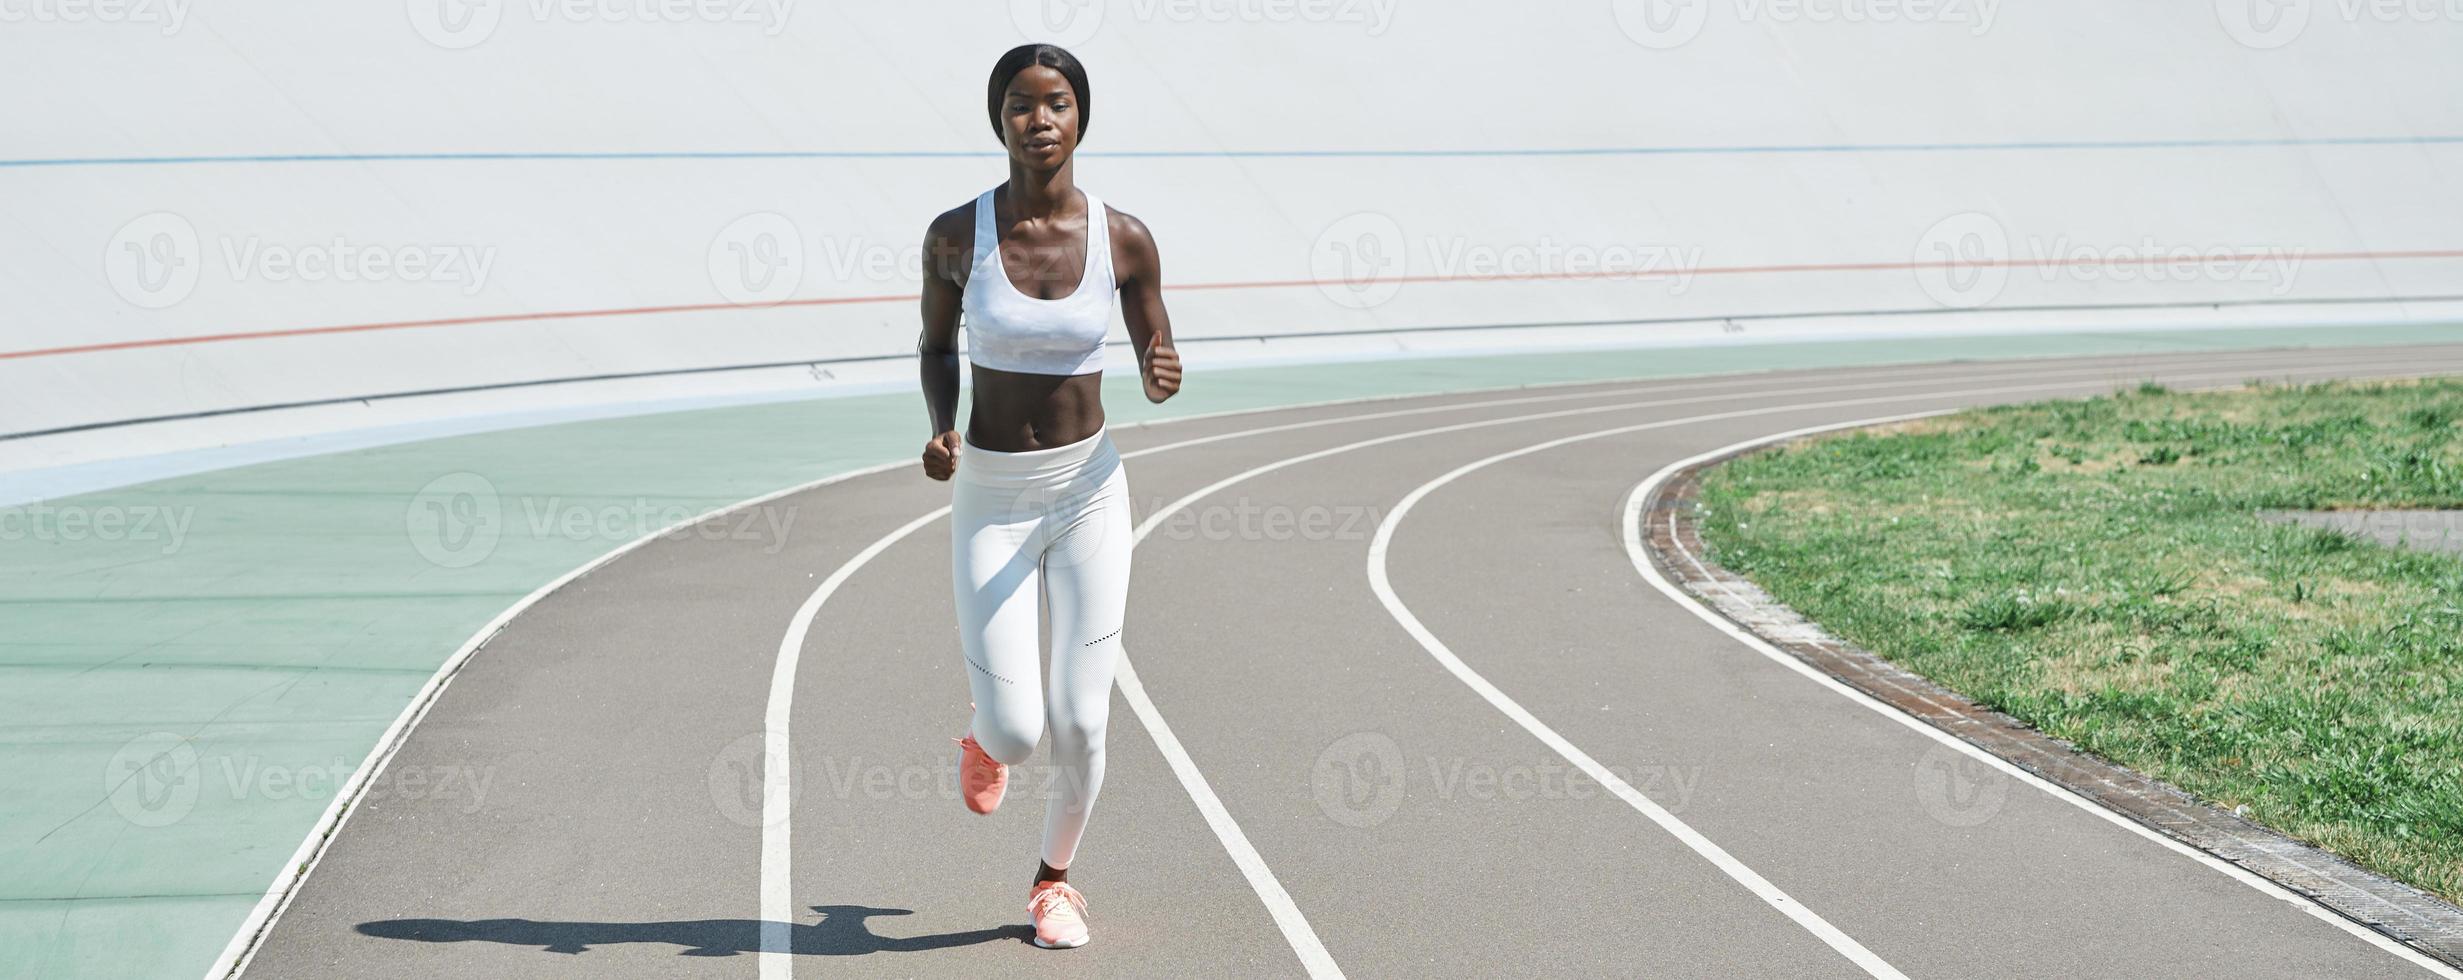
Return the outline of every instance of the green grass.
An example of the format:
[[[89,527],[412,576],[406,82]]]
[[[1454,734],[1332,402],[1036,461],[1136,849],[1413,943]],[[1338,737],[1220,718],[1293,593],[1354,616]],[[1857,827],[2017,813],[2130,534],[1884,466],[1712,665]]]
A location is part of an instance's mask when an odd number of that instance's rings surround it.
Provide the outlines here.
[[[2463,379],[2409,383],[2258,384],[2230,392],[2176,393],[2151,384],[2099,398],[1993,408],[1801,443],[1739,458],[1706,474],[1704,536],[1717,559],[1833,633],[2054,736],[2452,901],[2463,901],[2463,561],[2259,520],[2258,509],[2463,508]]]

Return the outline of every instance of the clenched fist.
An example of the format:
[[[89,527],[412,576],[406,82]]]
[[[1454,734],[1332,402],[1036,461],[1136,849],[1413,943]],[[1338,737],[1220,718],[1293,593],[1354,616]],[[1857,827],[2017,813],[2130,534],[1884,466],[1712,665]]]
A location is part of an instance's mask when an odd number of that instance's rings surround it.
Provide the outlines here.
[[[933,479],[945,481],[951,478],[955,471],[962,442],[960,435],[955,429],[941,433],[929,440],[924,447],[921,458],[925,474]]]
[[[1181,378],[1181,365],[1175,348],[1158,339],[1148,350],[1146,361],[1145,394],[1151,402],[1159,403],[1167,399],[1179,390]]]

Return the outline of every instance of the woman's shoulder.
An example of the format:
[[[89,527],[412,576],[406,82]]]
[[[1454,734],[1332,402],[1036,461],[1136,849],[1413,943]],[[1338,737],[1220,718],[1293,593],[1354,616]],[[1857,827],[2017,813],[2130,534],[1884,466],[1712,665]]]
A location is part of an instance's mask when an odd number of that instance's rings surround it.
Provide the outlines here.
[[[965,202],[938,214],[930,221],[929,230],[935,237],[950,238],[971,238],[975,218],[976,200],[971,198]]]
[[[970,246],[979,216],[979,205],[1006,185],[1005,181],[935,216],[928,226],[928,236],[947,245]]]
[[[934,258],[942,277],[963,283],[972,264],[975,232],[975,201],[970,201],[936,215],[929,224],[925,241],[926,256]]]
[[[1146,224],[1137,216],[1113,206],[1107,200],[1104,204],[1106,211],[1106,230],[1115,252],[1135,257],[1153,254],[1155,247],[1152,235]]]
[[[1105,210],[1106,228],[1113,240],[1151,243],[1151,234],[1143,221],[1134,215],[1121,209],[1107,200],[1101,200],[1101,204]]]

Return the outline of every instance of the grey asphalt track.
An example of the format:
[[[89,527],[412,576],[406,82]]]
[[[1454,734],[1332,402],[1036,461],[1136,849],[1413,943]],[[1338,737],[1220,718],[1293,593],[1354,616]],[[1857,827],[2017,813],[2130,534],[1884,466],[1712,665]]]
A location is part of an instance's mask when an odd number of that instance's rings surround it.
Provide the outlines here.
[[[1349,977],[1597,974],[1662,977],[1859,977],[1868,973],[1561,758],[1444,669],[1382,607],[1366,575],[1370,537],[1399,499],[1459,465],[1548,439],[1661,420],[1675,423],[1530,454],[1473,472],[1421,500],[1396,529],[1388,566],[1396,596],[1459,657],[1539,719],[1888,965],[1910,977],[2416,977],[2433,975],[2321,918],[2065,801],[1993,771],[1740,645],[1645,584],[1618,539],[1619,506],[1637,483],[1671,461],[1757,436],[1837,420],[2110,391],[2148,378],[2182,384],[2463,371],[2463,345],[2035,360],[1653,380],[1279,410],[1112,430],[1123,453],[1242,430],[1350,418],[1128,458],[1138,517],[1216,480],[1302,454],[1436,427],[1634,403],[1393,440],[1271,470],[1218,491],[1157,526],[1135,555],[1125,648],[1157,710],[1335,962]],[[949,486],[902,467],[805,491],[765,505],[796,513],[787,538],[690,535],[652,543],[546,597],[482,650],[443,693],[271,929],[247,977],[755,977],[760,959],[761,747],[765,705],[782,635],[818,582],[885,534],[948,502]],[[949,529],[944,519],[882,550],[820,608],[794,681],[791,966],[799,976],[1296,976],[1303,964],[1128,704],[1114,697],[1107,780],[1072,878],[1089,896],[1093,944],[1065,952],[1028,945],[1023,908],[1043,817],[1040,752],[994,816],[967,813],[955,797],[953,744],[969,714],[949,594]],[[455,774],[461,792],[422,792],[399,777]]]

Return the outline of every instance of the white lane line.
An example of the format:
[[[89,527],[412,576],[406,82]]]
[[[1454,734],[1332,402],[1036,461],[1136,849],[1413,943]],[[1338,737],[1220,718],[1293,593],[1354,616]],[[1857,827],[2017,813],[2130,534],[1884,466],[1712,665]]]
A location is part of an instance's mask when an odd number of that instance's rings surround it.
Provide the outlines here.
[[[832,572],[801,605],[784,633],[774,669],[765,713],[760,953],[762,980],[788,980],[792,975],[792,925],[802,918],[794,912],[791,843],[791,741],[789,734],[795,674],[810,630],[822,607],[841,585],[884,550],[951,511],[943,505],[875,541]],[[1148,697],[1125,652],[1121,657],[1117,685],[1183,785],[1313,977],[1340,977],[1340,972],[1299,909],[1231,817]],[[1505,405],[1598,398],[1625,392],[1605,391],[1480,401],[1305,420],[1178,441],[1122,454],[1127,459],[1234,439],[1316,427]],[[1639,407],[1750,397],[1761,392],[1749,391],[1720,395],[1632,402],[1470,423],[1474,426]],[[1144,541],[1158,522],[1217,489],[1265,471],[1321,455],[1312,453],[1221,481],[1159,509],[1138,526],[1132,544]],[[1903,379],[1803,390],[1857,390],[1923,382]],[[1741,382],[1647,387],[1649,391],[1734,387]],[[1997,376],[2040,376],[2062,372],[2023,371]],[[2107,374],[2109,366],[2078,368],[2078,373]],[[864,471],[877,472],[911,463],[895,463]],[[1405,433],[1405,438],[1459,427]]]
[[[1786,405],[1669,419],[1572,435],[1490,457],[1462,466],[1411,492],[1383,521],[1371,545],[1368,568],[1372,589],[1396,620],[1444,667],[1498,709],[1731,876],[1875,977],[1904,977],[1879,958],[1656,805],[1532,715],[1459,660],[1403,606],[1386,577],[1385,558],[1393,527],[1424,494],[1465,474],[1500,461],[1577,442],[1628,433],[1735,418],[1927,398],[1949,398],[2083,387],[2093,382],[2074,381],[1930,392]],[[1397,434],[1292,457],[1222,481],[1201,494],[1252,475],[1304,461],[1408,438],[1485,426],[1589,413],[1599,408],[1480,421]],[[2221,377],[2246,378],[2245,370],[2174,375],[2175,380]],[[1798,393],[1823,390],[1809,387]]]
[[[844,481],[914,465],[912,460],[900,460],[838,473],[721,507],[625,542],[524,595],[477,630],[443,662],[394,719],[328,805],[205,974],[206,980],[223,980],[243,974],[261,942],[290,905],[360,801],[454,677],[481,648],[514,619],[566,585],[664,536],[783,498]],[[1349,416],[1337,421],[1354,421],[1480,408],[1485,406],[1578,400],[1630,394],[1632,390],[1699,390],[1766,383],[1771,372],[1734,372],[1711,380],[1669,385],[1682,377],[1575,380],[1437,392],[1413,392],[1200,413],[1138,423],[1139,428],[1251,415],[1396,401],[1578,386],[1604,386],[1597,390],[1527,397],[1472,401]],[[1876,366],[1842,373],[1856,376],[1952,366],[1955,361]],[[2121,370],[2119,366],[2099,364],[2098,369]],[[1284,426],[1257,431],[1280,431]]]
[[[822,604],[856,571],[898,540],[949,512],[947,506],[915,519],[865,548],[825,579],[798,610],[780,643],[766,709],[763,748],[763,855],[790,854],[791,769],[789,765],[790,725],[794,678],[809,631]],[[763,915],[760,932],[760,973],[764,980],[784,980],[792,974],[791,927],[802,918],[793,914],[791,868],[789,861],[763,861],[759,897]]]
[[[489,640],[522,613],[567,584],[663,536],[797,493],[914,464],[906,459],[838,473],[719,508],[620,545],[528,593],[478,629],[447,658],[404,707],[341,787],[205,974],[206,980],[223,980],[243,974],[261,942],[294,899],[360,801],[459,670]],[[1431,392],[1410,392],[1194,414],[1137,423],[1142,428],[1239,416],[1394,401],[1564,387],[1627,385],[1634,389],[1677,390],[1765,383],[1783,371],[1746,371],[1707,376],[1725,380],[1689,385],[1661,384],[1674,378],[1618,378],[1558,381]],[[1560,395],[1469,402],[1364,416],[1374,418],[1505,404],[1581,399],[1630,393],[1611,388]],[[2142,374],[2145,360],[2215,356],[2199,350],[2179,353],[2095,355],[2092,369]],[[1840,370],[1839,374],[1853,375],[1959,366],[1957,361],[1917,361]],[[2220,354],[2265,356],[2264,348]],[[2012,364],[2038,359],[2008,358]]]
[[[367,757],[357,767],[249,914],[204,978],[218,980],[243,974],[269,931],[296,898],[302,885],[320,863],[330,841],[339,835],[358,804],[461,668],[512,620],[564,586],[653,541],[700,524],[811,489],[907,465],[901,461],[857,469],[718,508],[625,543],[531,591],[477,630],[444,662],[381,735]]]
[[[474,632],[434,673],[377,740],[257,902],[205,976],[209,980],[242,976],[263,940],[296,897],[367,792],[455,676],[471,657],[514,619],[566,585],[668,534],[790,496],[844,481],[913,465],[911,461],[895,461],[834,474],[722,507],[626,542],[531,591]],[[1776,372],[1737,372],[1713,381],[1690,384],[1663,384],[1666,379],[1640,378],[1563,381],[1435,393],[1416,392],[1203,413],[1138,423],[1139,427],[1338,406],[1507,391],[1595,385],[1628,385],[1632,389],[1666,391],[1730,387],[1768,382]],[[1624,394],[1628,391],[1609,388],[1564,394],[1467,402],[1346,417],[1350,421],[1472,409],[1493,405],[1575,400]],[[2055,373],[2102,372],[2143,373],[2143,362],[2101,363],[2117,356]],[[1956,362],[1924,362],[1838,372],[1854,376],[1947,367]],[[2203,351],[2148,356],[2144,359],[2205,356]],[[2221,354],[2267,356],[2264,350]],[[1909,383],[1922,383],[1930,378],[1908,378]]]
[[[2149,828],[2131,818],[2066,789],[1829,676],[1736,625],[1666,579],[1650,561],[1641,536],[1642,509],[1653,492],[1677,472],[1713,459],[1766,445],[1820,433],[1945,414],[1946,410],[1817,425],[1750,439],[1674,462],[1645,479],[1625,498],[1620,530],[1630,562],[1655,589],[1725,634],[1779,664],[1937,742],[1992,767],[2009,776],[2278,899],[2439,977],[2463,980],[2463,973],[2339,914],[2268,879]]]
[[[1340,976],[1299,909],[1227,812],[1152,704],[1125,653],[1121,657],[1118,685],[1192,798],[1305,964],[1333,972],[1312,976]],[[791,796],[782,788],[774,795],[765,765],[761,967],[763,980],[787,980],[792,974],[789,924],[798,920],[791,901],[791,857],[785,830],[772,828],[790,822]],[[1280,460],[1215,482],[1165,506],[1140,525],[1135,540],[1142,542],[1157,521],[1222,488],[1266,472],[1363,447],[1450,431],[1585,414],[1752,397],[1766,392],[1750,391],[1718,395],[1637,401],[1470,422],[1379,437]],[[1587,393],[1475,402],[1309,420],[1223,433],[1122,453],[1124,459],[1239,438],[1323,426],[1507,404],[1556,401],[1594,397],[1602,393]],[[875,542],[831,575],[791,622],[789,635],[804,636],[831,592],[880,551],[951,510],[945,505]],[[1796,394],[2002,378],[2092,374],[2109,384],[2111,367],[2100,365],[2067,371],[2034,370],[1973,375],[1950,379],[1906,379],[1797,389]],[[1795,410],[1901,400],[1923,394],[1902,394],[1874,398],[1746,410],[1647,424],[1643,428]],[[774,671],[770,702],[772,716],[783,720],[792,705],[793,671],[791,665]],[[1932,393],[1937,397],[2080,387],[2097,383],[2096,379]],[[772,745],[785,745],[786,739],[765,727],[765,764]],[[2247,376],[2244,370],[2192,376]],[[783,762],[777,768],[783,781],[790,768]]]
[[[1206,781],[1188,753],[1146,695],[1129,659],[1124,654],[1118,661],[1116,684],[1207,822],[1269,912],[1312,980],[1340,980],[1344,975],[1295,903]],[[1142,541],[1147,529],[1141,526],[1137,536]]]
[[[876,541],[833,573],[799,609],[782,643],[773,676],[765,725],[760,965],[761,980],[790,980],[793,973],[791,925],[801,919],[793,907],[790,839],[787,828],[792,823],[788,728],[796,668],[802,646],[821,607],[838,587],[875,556],[919,528],[948,515],[952,509],[944,505]],[[1313,980],[1340,980],[1342,974],[1301,912],[1215,794],[1143,690],[1125,650],[1118,654],[1116,683],[1190,797],[1260,899]],[[1123,458],[1208,441],[1211,437],[1121,454]],[[1153,525],[1150,519],[1133,538],[1132,549]]]
[[[1462,476],[1497,462],[1590,438],[1693,421],[1681,420],[1580,434],[1484,458],[1456,468],[1412,490],[1385,516],[1370,544],[1366,565],[1371,589],[1389,614],[1446,670],[1517,724],[1778,912],[1788,917],[1869,975],[1882,980],[1907,980],[1903,973],[1616,775],[1464,663],[1405,606],[1393,589],[1386,569],[1393,531],[1414,505],[1428,494]]]

